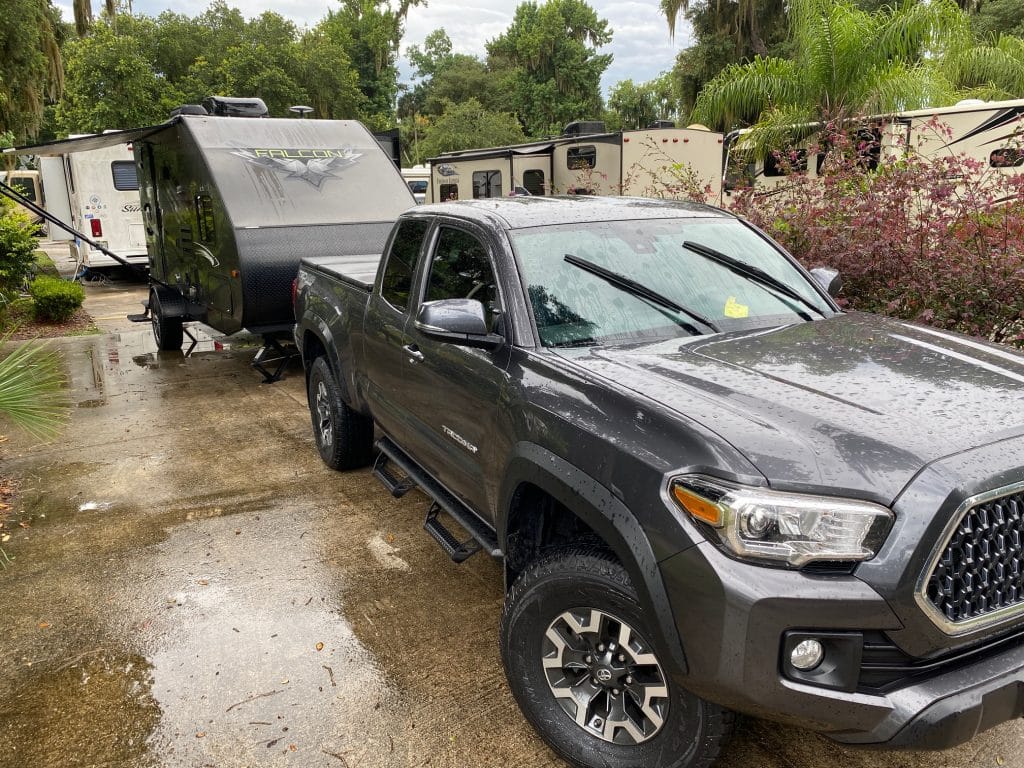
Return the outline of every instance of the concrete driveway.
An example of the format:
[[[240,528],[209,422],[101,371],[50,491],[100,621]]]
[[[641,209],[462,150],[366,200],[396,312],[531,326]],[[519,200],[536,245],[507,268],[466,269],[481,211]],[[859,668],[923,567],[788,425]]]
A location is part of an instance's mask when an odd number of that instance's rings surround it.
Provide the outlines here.
[[[10,521],[22,521],[3,548],[13,559],[0,574],[0,767],[40,766],[287,766],[349,768],[424,766],[563,766],[526,725],[507,690],[498,654],[497,631],[503,592],[500,567],[481,555],[454,566],[420,527],[427,502],[417,491],[394,501],[367,471],[334,473],[322,465],[313,447],[301,373],[294,368],[283,382],[265,386],[248,364],[255,350],[252,340],[204,340],[193,354],[156,353],[148,328],[139,326],[98,336],[62,340],[76,405],[64,435],[47,446],[14,435],[2,446],[3,474],[18,478],[22,493]],[[840,766],[1024,766],[1022,722],[1002,725],[955,751],[920,754],[848,750],[810,733],[747,719],[719,763],[722,768]]]

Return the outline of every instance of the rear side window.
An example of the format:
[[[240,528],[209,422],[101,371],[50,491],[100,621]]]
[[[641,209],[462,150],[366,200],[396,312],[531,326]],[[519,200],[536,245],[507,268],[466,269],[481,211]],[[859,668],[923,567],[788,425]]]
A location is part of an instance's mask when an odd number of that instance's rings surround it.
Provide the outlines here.
[[[418,256],[429,226],[427,220],[409,219],[400,223],[391,245],[382,279],[381,296],[394,307],[404,311],[408,309],[413,276]]]
[[[593,169],[596,165],[596,147],[592,145],[568,147],[566,156],[567,168],[570,170],[588,170]]]
[[[116,190],[123,191],[137,191],[139,187],[137,172],[133,161],[112,161],[111,166],[114,186]]]

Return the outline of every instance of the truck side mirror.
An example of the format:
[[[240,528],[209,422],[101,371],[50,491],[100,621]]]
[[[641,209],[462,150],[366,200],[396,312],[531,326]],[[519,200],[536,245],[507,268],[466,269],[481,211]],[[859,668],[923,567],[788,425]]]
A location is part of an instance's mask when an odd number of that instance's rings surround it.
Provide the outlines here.
[[[814,279],[829,295],[834,297],[842,290],[843,284],[841,276],[838,270],[825,267],[816,267],[810,270],[810,274]]]
[[[446,299],[422,303],[415,320],[415,326],[418,331],[431,338],[459,345],[486,348],[495,348],[504,341],[504,337],[489,332],[484,307],[480,301],[473,299]]]

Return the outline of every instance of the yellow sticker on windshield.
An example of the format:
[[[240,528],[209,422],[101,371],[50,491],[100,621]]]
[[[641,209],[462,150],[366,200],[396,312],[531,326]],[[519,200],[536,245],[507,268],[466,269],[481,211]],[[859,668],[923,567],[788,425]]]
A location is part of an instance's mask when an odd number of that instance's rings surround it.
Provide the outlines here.
[[[749,307],[736,301],[735,297],[729,295],[724,308],[724,316],[730,318],[738,319],[748,317],[749,313]]]

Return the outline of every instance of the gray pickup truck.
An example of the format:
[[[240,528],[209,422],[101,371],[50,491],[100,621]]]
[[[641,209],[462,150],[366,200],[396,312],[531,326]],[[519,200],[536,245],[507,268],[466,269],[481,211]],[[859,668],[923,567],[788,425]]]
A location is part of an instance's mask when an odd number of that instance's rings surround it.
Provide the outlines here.
[[[303,355],[315,441],[324,462],[340,470],[369,465],[396,497],[417,485],[431,500],[424,527],[457,562],[482,549],[504,562],[507,596],[501,624],[501,651],[510,687],[527,719],[559,754],[579,766],[706,766],[713,762],[740,712],[818,731],[842,743],[930,749],[947,748],[1024,712],[1024,356],[1008,348],[896,320],[840,311],[824,287],[760,231],[720,209],[648,200],[512,198],[416,207],[398,218],[382,255],[302,263],[296,284],[296,340]]]

